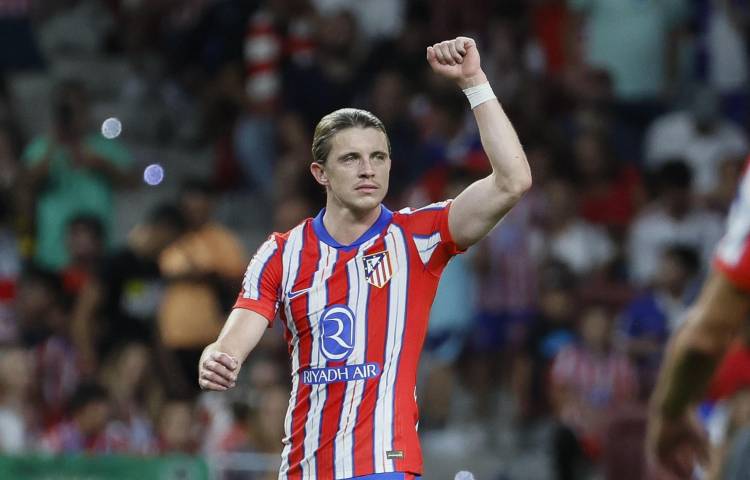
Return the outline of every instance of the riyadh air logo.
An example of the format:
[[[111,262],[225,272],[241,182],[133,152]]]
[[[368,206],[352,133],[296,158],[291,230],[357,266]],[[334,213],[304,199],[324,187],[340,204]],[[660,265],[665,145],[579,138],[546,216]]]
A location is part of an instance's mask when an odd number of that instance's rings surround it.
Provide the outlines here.
[[[326,309],[321,316],[320,325],[320,345],[324,356],[330,360],[339,361],[346,359],[354,349],[354,314],[348,306],[344,305],[333,305]]]
[[[368,255],[367,255],[362,258],[364,263],[366,279],[371,284],[376,287],[381,288],[389,281],[393,274],[393,270],[388,250]]]

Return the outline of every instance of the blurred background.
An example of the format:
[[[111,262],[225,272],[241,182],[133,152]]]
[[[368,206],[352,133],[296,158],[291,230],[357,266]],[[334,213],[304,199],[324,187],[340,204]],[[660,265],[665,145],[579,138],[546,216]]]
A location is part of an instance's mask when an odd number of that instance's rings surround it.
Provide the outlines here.
[[[227,394],[200,393],[195,379],[200,350],[214,339],[237,293],[248,259],[270,231],[285,231],[322,208],[325,199],[308,172],[312,130],[319,117],[344,105],[369,109],[384,121],[391,139],[393,163],[388,207],[418,206],[449,197],[489,171],[475,124],[462,92],[432,75],[425,60],[425,46],[462,34],[477,39],[485,72],[520,136],[533,171],[534,187],[486,240],[450,263],[441,281],[422,360],[419,396],[426,479],[452,479],[457,470],[470,470],[480,480],[644,478],[643,441],[645,408],[668,335],[677,328],[702,282],[748,152],[750,0],[0,0],[0,478],[90,478],[275,479],[289,392],[288,358],[280,329],[269,330],[244,367],[238,387]]]

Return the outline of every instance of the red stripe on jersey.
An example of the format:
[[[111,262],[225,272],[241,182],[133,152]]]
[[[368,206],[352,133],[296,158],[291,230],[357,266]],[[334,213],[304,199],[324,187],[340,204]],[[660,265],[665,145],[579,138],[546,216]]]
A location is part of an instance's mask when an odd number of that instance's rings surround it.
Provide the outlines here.
[[[437,288],[439,277],[432,275],[424,276],[419,269],[411,268],[409,278],[409,287],[420,281],[421,292],[428,297],[419,302],[408,302],[401,353],[397,373],[394,412],[394,418],[402,420],[394,425],[394,431],[393,450],[401,450],[410,453],[402,459],[394,459],[394,471],[417,471],[421,469],[421,449],[416,428],[400,428],[399,425],[416,425],[418,421],[418,410],[413,385],[416,385],[416,374],[420,355],[427,330],[427,323],[416,320],[429,317],[429,311],[434,299]],[[407,246],[410,262],[421,262],[414,244],[407,239]],[[418,452],[418,456],[414,457],[414,452]],[[433,295],[430,299],[428,291]]]
[[[323,441],[319,444],[316,456],[316,474],[318,479],[332,478],[335,462],[335,437],[338,430],[343,404],[343,399],[347,382],[334,382],[326,386],[327,393],[322,412],[320,428],[320,437]],[[335,266],[333,272],[326,285],[329,296],[327,305],[348,304],[348,293],[350,287],[346,270],[348,261],[356,255],[357,250],[350,252],[339,251],[339,257]],[[326,366],[331,367],[338,367],[346,364],[346,360],[336,361],[328,360]]]
[[[301,462],[304,457],[305,426],[310,408],[310,398],[311,386],[299,381],[296,403],[293,409],[292,416],[291,448],[289,456],[290,469],[288,475],[289,480],[302,479],[302,469]],[[300,261],[299,272],[291,291],[298,291],[311,287],[321,254],[318,242],[309,226],[305,227],[304,244]],[[293,375],[299,375],[304,370],[310,367],[312,360],[312,345],[309,325],[306,314],[297,316],[294,320],[298,335],[300,362],[298,372],[292,372]],[[304,293],[295,298],[292,308],[293,312],[299,309],[304,312],[308,312],[308,294]],[[312,249],[309,245],[315,245]]]
[[[375,407],[378,395],[378,388],[384,365],[386,341],[389,298],[389,291],[388,284],[382,288],[369,286],[367,327],[366,362],[375,362],[380,366],[381,376],[366,381],[362,400],[356,413],[354,433],[354,476],[366,475],[375,471],[374,456],[373,452],[374,446],[373,440],[375,420]],[[385,250],[385,242],[381,237],[365,254],[379,252]]]

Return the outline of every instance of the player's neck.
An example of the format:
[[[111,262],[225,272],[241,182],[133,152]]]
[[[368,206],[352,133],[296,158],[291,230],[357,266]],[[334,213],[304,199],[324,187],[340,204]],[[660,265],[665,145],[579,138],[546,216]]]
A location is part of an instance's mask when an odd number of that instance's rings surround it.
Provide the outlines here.
[[[379,218],[381,211],[380,205],[366,212],[356,212],[350,209],[328,203],[325,213],[323,217],[323,223],[329,235],[340,244],[345,245],[350,245],[362,236]]]

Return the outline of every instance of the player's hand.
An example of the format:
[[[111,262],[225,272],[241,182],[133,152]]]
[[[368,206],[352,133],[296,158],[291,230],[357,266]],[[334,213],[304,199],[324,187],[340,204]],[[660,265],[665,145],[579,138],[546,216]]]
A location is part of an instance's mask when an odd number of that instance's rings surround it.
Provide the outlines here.
[[[202,389],[222,391],[232,388],[236,385],[236,381],[240,366],[236,359],[226,353],[214,351],[202,358],[199,367],[199,384]]]
[[[486,77],[481,69],[479,54],[474,40],[467,37],[459,37],[445,41],[427,47],[427,60],[435,73],[457,82],[461,89],[486,82]]]
[[[709,451],[707,439],[695,416],[687,413],[681,417],[670,419],[660,415],[652,415],[649,420],[647,436],[647,448],[650,458],[655,461],[664,469],[678,478],[683,479],[691,478],[695,463],[705,465],[709,457]]]

